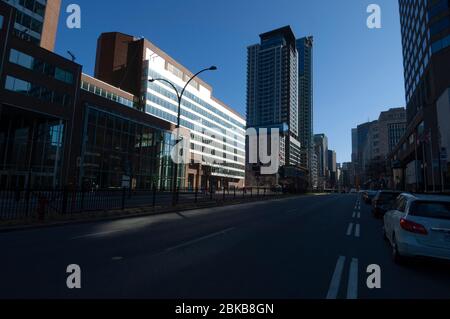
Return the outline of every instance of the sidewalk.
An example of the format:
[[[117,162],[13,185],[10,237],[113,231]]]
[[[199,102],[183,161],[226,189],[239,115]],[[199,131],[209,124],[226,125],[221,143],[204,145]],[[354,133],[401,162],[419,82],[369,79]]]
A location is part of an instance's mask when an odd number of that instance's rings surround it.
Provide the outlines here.
[[[31,218],[26,220],[0,221],[0,232],[7,232],[40,228],[62,226],[66,225],[123,219],[137,217],[166,214],[199,209],[215,207],[232,206],[246,203],[281,199],[296,196],[291,194],[281,194],[279,195],[273,195],[264,197],[240,198],[224,201],[211,201],[188,204],[185,203],[177,206],[158,206],[154,207],[150,206],[123,209],[118,209],[106,211],[93,211],[84,213],[70,214],[66,215],[48,216],[44,221],[40,221],[35,218]]]

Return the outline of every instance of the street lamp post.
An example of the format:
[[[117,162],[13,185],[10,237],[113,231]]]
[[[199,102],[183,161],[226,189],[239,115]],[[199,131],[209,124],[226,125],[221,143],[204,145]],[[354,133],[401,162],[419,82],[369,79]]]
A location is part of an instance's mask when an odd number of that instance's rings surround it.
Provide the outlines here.
[[[176,142],[178,143],[180,139],[179,131],[181,124],[181,105],[183,96],[187,88],[192,81],[202,73],[208,71],[214,71],[218,69],[215,65],[210,67],[202,70],[193,75],[187,82],[180,93],[176,86],[170,81],[162,78],[150,79],[149,78],[149,82],[154,83],[152,82],[159,81],[164,82],[170,85],[174,90],[177,96],[178,101],[178,105],[177,126],[176,124],[177,131],[177,135]],[[178,187],[177,183],[178,179],[178,160],[174,163],[173,176],[173,205],[176,206],[178,199]],[[176,158],[178,159],[178,153]]]

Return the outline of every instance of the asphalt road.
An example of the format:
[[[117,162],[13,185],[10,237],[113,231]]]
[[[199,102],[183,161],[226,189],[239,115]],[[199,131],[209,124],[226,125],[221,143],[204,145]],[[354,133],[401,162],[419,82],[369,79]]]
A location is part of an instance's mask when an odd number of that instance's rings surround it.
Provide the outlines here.
[[[363,204],[356,195],[325,195],[321,196],[309,196],[193,211],[183,213],[6,233],[0,233],[0,298],[153,298],[157,299],[174,298],[238,298],[312,299],[433,298],[450,298],[450,267],[448,263],[432,261],[409,261],[404,267],[392,263],[389,245],[382,239],[381,222],[372,218],[369,207]],[[66,267],[74,263],[81,267],[81,289],[68,289]],[[374,264],[381,266],[381,289],[367,288],[367,267]]]

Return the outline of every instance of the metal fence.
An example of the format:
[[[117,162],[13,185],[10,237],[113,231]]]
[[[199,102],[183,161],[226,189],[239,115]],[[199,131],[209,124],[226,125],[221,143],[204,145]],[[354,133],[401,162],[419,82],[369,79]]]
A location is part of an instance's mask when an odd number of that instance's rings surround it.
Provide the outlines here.
[[[123,189],[87,190],[60,189],[56,190],[30,190],[24,189],[0,190],[0,221],[31,219],[43,220],[50,216],[62,216],[79,214],[84,212],[105,211],[145,207],[160,208],[178,206],[189,204],[216,203],[234,201],[242,199],[254,199],[278,196],[283,193],[265,188],[234,188],[215,190],[195,189],[197,190],[181,189],[174,193],[154,188],[150,190],[132,190],[124,188]]]

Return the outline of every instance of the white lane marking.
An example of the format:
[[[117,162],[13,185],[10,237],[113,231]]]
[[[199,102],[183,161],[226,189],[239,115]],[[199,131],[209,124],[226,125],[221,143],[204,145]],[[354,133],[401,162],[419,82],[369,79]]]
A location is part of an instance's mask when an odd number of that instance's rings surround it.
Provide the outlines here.
[[[350,266],[349,277],[348,285],[347,290],[347,299],[349,299],[353,300],[358,298],[358,267],[359,263],[358,259],[354,258],[353,259]]]
[[[233,227],[215,233],[198,238],[181,244],[177,245],[173,247],[169,248],[166,249],[165,252],[170,252],[190,246],[205,240],[220,236],[232,231],[236,229]]]
[[[350,223],[347,230],[347,236],[351,236],[353,231],[353,228],[354,224],[352,223]]]
[[[352,218],[356,218],[356,214],[358,213],[354,212],[353,213]]]
[[[355,237],[359,238],[360,236],[360,224],[357,224],[356,226],[355,233]]]
[[[123,257],[119,256],[115,257],[114,258],[113,256],[112,261],[120,261],[124,259]]]
[[[359,220],[361,218],[361,214],[362,213],[358,212],[357,217]]]
[[[336,299],[338,294],[342,276],[346,259],[346,257],[340,256],[337,262],[336,266],[330,285],[326,299]]]
[[[71,238],[71,240],[84,239],[84,238],[97,237],[112,234],[122,232],[129,230],[130,229],[119,229],[121,230],[116,230],[103,232],[93,233],[85,235],[83,235]]]

